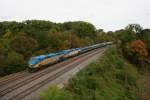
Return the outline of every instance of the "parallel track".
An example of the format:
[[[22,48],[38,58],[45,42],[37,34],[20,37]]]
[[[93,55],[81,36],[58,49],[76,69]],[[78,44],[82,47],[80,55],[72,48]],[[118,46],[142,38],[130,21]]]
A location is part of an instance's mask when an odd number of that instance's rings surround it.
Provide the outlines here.
[[[0,87],[1,87],[9,83],[24,77],[28,76],[30,74],[26,71],[21,72],[14,74],[16,75],[9,76],[5,78],[1,79],[0,80]]]
[[[66,67],[65,69],[65,65],[72,63],[72,62],[77,60],[79,59],[83,59],[79,62],[85,61],[88,58],[93,56],[94,55],[98,54],[100,52],[99,49],[98,49],[91,51],[75,57],[70,59],[70,60],[65,61],[57,64],[51,67],[30,75],[24,79],[9,86],[9,84],[7,88],[7,85],[5,89],[5,87],[1,88],[0,89],[0,97],[2,97],[15,90],[37,79],[38,79],[43,76],[60,68],[64,67],[64,69],[58,72],[52,76],[49,77],[43,81],[40,82],[32,87],[29,88],[12,97],[11,100],[13,99],[16,100],[16,98],[21,99],[28,95],[32,92],[36,90],[46,84],[60,76],[66,72],[72,69],[76,66],[80,64],[81,63],[76,63],[73,65],[69,67]],[[4,81],[0,81],[0,86],[2,83],[2,85],[6,82],[8,81],[11,82],[11,80],[15,79],[19,79],[25,75],[23,73],[22,75],[14,77],[14,78],[9,80],[9,79]]]
[[[52,81],[58,77],[62,75],[66,72],[74,68],[81,63],[77,63],[73,64],[73,65],[66,68],[58,72],[52,76],[51,76],[44,80],[45,81],[40,82],[32,87],[28,88],[27,90],[23,91],[17,95],[11,98],[11,100],[16,100],[16,99],[20,100],[24,98],[26,96],[38,89],[48,83]],[[93,56],[94,55],[100,53],[98,52],[97,52],[93,54],[88,56],[85,58],[81,60],[81,62],[87,59],[88,58]]]

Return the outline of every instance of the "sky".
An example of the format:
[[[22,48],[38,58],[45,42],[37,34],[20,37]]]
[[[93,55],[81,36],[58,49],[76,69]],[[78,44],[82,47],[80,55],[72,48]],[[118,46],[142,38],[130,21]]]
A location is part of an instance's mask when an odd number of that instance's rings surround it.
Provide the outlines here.
[[[112,31],[117,30],[123,28],[129,24],[135,23],[139,24],[145,28],[150,28],[150,0],[0,0],[0,21],[19,21],[35,19],[44,20],[48,20],[54,22],[76,21],[86,21],[91,23],[94,24],[97,29],[103,29],[106,31]]]

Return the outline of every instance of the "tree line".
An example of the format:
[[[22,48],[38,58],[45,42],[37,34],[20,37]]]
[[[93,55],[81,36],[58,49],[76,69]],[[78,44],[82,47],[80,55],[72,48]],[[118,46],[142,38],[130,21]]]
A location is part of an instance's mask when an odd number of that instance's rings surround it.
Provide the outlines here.
[[[19,22],[14,22],[16,21],[8,22],[9,21],[0,22],[0,76],[2,76],[13,73],[23,70],[25,70],[27,66],[27,62],[30,57],[48,53],[55,52],[61,50],[78,47],[83,47],[89,45],[106,41],[110,41],[114,38],[112,38],[112,34],[107,34],[101,29],[96,29],[95,26],[90,23],[81,21],[69,22],[59,23],[55,23],[50,21],[40,20],[25,20],[27,21]]]

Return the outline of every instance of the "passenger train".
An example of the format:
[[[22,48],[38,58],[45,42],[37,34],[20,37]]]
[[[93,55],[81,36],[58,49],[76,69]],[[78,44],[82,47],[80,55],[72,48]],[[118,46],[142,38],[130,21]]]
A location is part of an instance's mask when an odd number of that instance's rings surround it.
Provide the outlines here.
[[[112,42],[106,42],[97,44],[94,45],[88,46],[81,48],[76,48],[65,50],[60,51],[55,53],[50,53],[46,55],[41,55],[33,57],[30,58],[28,62],[28,71],[30,72],[34,72],[41,68],[45,66],[51,65],[64,60],[74,56],[77,56],[78,55],[92,50],[98,48],[108,45],[112,44]]]

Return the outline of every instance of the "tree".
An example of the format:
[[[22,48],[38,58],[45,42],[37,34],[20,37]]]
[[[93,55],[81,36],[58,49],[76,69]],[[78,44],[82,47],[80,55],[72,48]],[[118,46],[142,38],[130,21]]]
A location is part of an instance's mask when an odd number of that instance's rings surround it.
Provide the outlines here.
[[[99,29],[95,32],[99,33],[103,33],[105,31],[103,29]]]
[[[70,34],[70,48],[73,48],[80,47],[80,40],[79,39],[75,34],[71,33]]]
[[[15,51],[22,54],[26,57],[28,57],[32,55],[33,51],[35,51],[38,46],[37,42],[35,41],[37,40],[35,40],[24,33],[20,33],[12,40],[11,44],[11,48]]]
[[[140,32],[144,29],[138,24],[129,24],[129,25],[125,27],[125,29],[133,33],[137,34],[138,33],[142,33]]]
[[[50,42],[50,47],[52,47],[52,49],[56,51],[56,50],[60,50],[60,46],[61,46],[63,42],[62,39],[62,33],[60,32],[57,32],[53,33],[49,33],[48,36],[50,41],[49,44]]]
[[[4,74],[10,74],[16,72],[21,71],[21,70],[26,68],[25,63],[25,61],[23,55],[20,54],[13,51],[11,52],[9,52],[6,59],[8,60],[5,60],[5,65],[3,65],[3,70]]]
[[[142,32],[142,38],[141,38],[144,42],[149,52],[150,55],[150,29],[144,29]]]
[[[94,41],[97,43],[109,41],[112,41],[112,35],[107,33],[98,33],[95,38]]]
[[[120,46],[122,47],[127,46],[125,45],[136,39],[136,35],[131,33],[130,31],[124,30],[118,30],[120,31],[116,31],[115,34],[116,36],[115,37],[121,42]]]
[[[64,26],[64,29],[68,30],[72,30],[72,32],[76,34],[78,36],[82,38],[85,37],[95,37],[96,35],[96,30],[94,26],[95,25],[93,25],[90,23],[81,21],[78,21],[74,22],[65,22],[63,26]]]
[[[0,65],[3,65],[4,63],[4,62],[6,55],[6,50],[3,44],[1,42],[0,45]]]
[[[129,59],[131,59],[129,60],[138,65],[139,63],[140,65],[144,64],[144,63],[148,56],[148,52],[145,45],[143,41],[139,40],[133,40],[132,42],[127,45],[124,51],[125,56]]]

